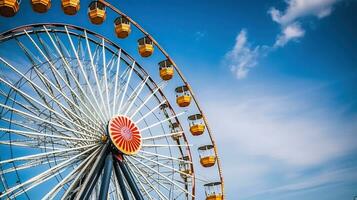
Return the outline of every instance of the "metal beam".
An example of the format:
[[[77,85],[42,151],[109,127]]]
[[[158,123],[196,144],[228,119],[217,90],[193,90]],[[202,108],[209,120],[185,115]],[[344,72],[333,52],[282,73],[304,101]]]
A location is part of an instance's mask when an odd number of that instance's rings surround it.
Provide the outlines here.
[[[114,171],[116,175],[120,188],[121,192],[122,195],[124,200],[129,200],[129,197],[127,191],[125,187],[125,185],[122,173],[121,173],[118,162],[116,158],[112,158],[114,159],[113,166],[114,164]]]
[[[144,200],[144,199],[135,181],[133,176],[130,171],[127,165],[126,161],[122,160],[124,161],[117,160],[117,164],[118,163],[120,168],[123,173],[123,174],[129,185],[129,186],[133,193],[136,200]]]
[[[99,199],[103,199],[103,200],[107,199],[108,191],[111,177],[113,165],[113,159],[111,151],[109,154],[107,154],[105,161],[104,169],[102,177],[100,191],[99,195]]]
[[[90,195],[91,194],[95,184],[96,184],[102,170],[104,166],[104,162],[107,154],[108,154],[108,147],[111,145],[108,143],[106,143],[98,156],[98,158],[93,165],[86,177],[75,199],[77,200],[88,199]]]

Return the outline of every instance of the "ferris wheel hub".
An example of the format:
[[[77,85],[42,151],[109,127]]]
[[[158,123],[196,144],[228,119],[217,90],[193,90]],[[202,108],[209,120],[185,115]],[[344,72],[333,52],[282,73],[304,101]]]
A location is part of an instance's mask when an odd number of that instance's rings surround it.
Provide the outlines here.
[[[120,115],[114,117],[109,121],[108,128],[108,132],[111,140],[115,147],[122,153],[128,155],[132,155],[137,154],[140,149],[142,145],[142,139],[139,128],[136,125],[130,118],[125,116]]]

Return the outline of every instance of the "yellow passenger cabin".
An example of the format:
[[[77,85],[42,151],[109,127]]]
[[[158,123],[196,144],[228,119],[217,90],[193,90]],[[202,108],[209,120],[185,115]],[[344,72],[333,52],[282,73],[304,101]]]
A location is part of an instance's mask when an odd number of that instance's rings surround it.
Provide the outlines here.
[[[202,119],[203,118],[201,114],[195,114],[188,117],[188,118],[190,129],[191,134],[194,136],[198,136],[203,134],[205,130],[205,125]]]
[[[138,41],[138,48],[139,52],[142,57],[147,57],[151,56],[154,50],[153,42],[150,38],[146,36],[147,37],[140,38]]]
[[[222,200],[223,198],[221,182],[211,182],[213,183],[208,183],[204,185],[205,188],[206,200]]]
[[[19,11],[19,7],[21,2],[21,0],[0,0],[0,15],[4,17],[12,17]]]
[[[216,158],[214,150],[214,146],[212,145],[205,145],[198,148],[198,149],[200,160],[201,165],[204,167],[210,167],[214,166],[216,162]]]
[[[50,9],[51,5],[51,0],[31,0],[32,9],[36,12],[40,13],[44,13],[48,11]]]
[[[74,15],[79,11],[80,7],[80,0],[62,0],[61,2],[61,6],[65,14],[70,15]]]
[[[171,60],[165,59],[167,60],[164,60],[158,63],[159,67],[160,76],[162,80],[168,81],[168,80],[172,79],[172,78],[174,74],[174,69],[173,64],[169,61]]]
[[[92,23],[98,25],[102,24],[105,21],[106,17],[106,8],[104,4],[99,1],[92,1],[89,6],[88,11],[88,15],[91,22]]]
[[[114,20],[115,32],[118,38],[124,39],[124,38],[128,37],[131,32],[131,25],[130,21],[126,18],[122,16],[118,17]]]
[[[179,162],[179,169],[181,173],[180,174],[183,179],[186,179],[191,177],[192,175],[191,165],[192,161],[191,163],[189,156],[185,156],[181,158],[178,158],[182,161]]]
[[[176,141],[180,139],[181,138],[183,133],[182,134],[182,130],[179,124],[177,123],[179,122],[175,122],[171,124],[170,123],[171,135],[172,139]]]
[[[176,95],[176,103],[177,103],[179,107],[186,107],[190,105],[191,99],[191,98],[189,90],[187,86],[180,86],[175,89]]]

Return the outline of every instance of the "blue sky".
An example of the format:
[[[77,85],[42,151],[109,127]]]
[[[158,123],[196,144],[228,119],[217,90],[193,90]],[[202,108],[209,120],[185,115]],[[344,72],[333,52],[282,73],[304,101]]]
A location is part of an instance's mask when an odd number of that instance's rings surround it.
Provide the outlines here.
[[[197,1],[157,1],[143,0],[121,1],[117,3],[113,0],[114,4],[138,22],[157,39],[179,65],[196,92],[214,131],[222,160],[228,199],[254,200],[259,199],[306,199],[325,199],[329,200],[352,199],[357,193],[357,61],[357,0],[316,0],[216,1],[207,0]],[[51,9],[47,15],[20,12],[9,25],[2,17],[0,21],[0,27],[2,31],[22,24],[47,21],[75,23],[106,34],[113,28],[101,29],[78,18],[68,17],[58,13],[58,9]],[[124,49],[134,52],[136,48],[122,44]],[[81,13],[85,15],[85,8],[81,8]]]

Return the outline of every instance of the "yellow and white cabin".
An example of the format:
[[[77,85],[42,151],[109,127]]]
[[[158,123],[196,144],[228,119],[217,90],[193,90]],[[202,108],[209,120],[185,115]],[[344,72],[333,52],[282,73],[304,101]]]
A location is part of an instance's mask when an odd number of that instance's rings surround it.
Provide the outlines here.
[[[205,145],[198,148],[198,149],[200,160],[201,165],[204,167],[210,167],[214,166],[216,162],[216,158],[214,150],[214,146],[212,145]]]
[[[160,76],[162,80],[168,81],[168,80],[172,79],[172,78],[174,74],[174,69],[173,64],[169,61],[171,60],[165,59],[167,60],[164,60],[158,63],[159,67]]]
[[[92,23],[98,25],[102,24],[105,21],[106,17],[106,8],[104,4],[99,1],[92,1],[89,6],[88,11],[88,16],[91,22]]]
[[[205,130],[205,124],[203,122],[202,118],[203,118],[201,114],[195,114],[188,117],[188,118],[190,129],[191,134],[194,136],[198,136],[203,134]]]
[[[143,57],[147,57],[151,56],[154,50],[153,42],[150,38],[146,36],[147,37],[140,38],[138,41],[138,50],[141,56]]]
[[[223,199],[223,195],[221,189],[222,189],[221,182],[211,182],[213,183],[208,183],[204,185],[205,188],[206,200],[221,200]]]
[[[176,95],[176,103],[177,103],[179,107],[186,107],[190,105],[191,99],[191,98],[188,87],[186,86],[180,86],[175,89]]]
[[[128,37],[131,32],[131,25],[130,21],[126,18],[122,16],[118,17],[114,20],[115,32],[118,38],[124,39],[124,38]]]

